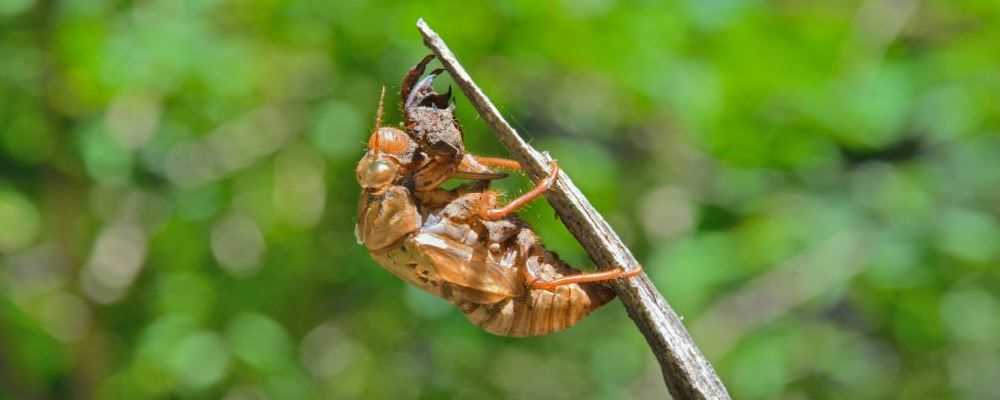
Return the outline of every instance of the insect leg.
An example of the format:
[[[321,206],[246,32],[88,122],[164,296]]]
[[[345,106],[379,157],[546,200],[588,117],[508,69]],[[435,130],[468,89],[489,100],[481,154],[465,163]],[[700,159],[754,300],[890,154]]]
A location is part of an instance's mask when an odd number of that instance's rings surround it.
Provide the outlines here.
[[[522,169],[520,165],[517,161],[509,159],[504,158],[481,156],[473,156],[479,163],[489,167],[511,170],[520,170]]]
[[[550,174],[536,185],[532,190],[513,200],[503,207],[483,211],[481,218],[488,220],[498,220],[506,217],[540,196],[551,187],[558,175],[559,169],[556,162],[552,160]]]
[[[492,180],[506,178],[508,174],[494,171],[490,165],[482,163],[480,158],[467,153],[462,156],[462,157],[454,172],[455,177],[464,179],[483,180]]]
[[[531,288],[536,289],[551,290],[561,286],[576,283],[603,282],[623,278],[630,278],[636,276],[642,272],[642,266],[630,270],[626,270],[619,268],[614,270],[591,273],[584,273],[547,281],[541,281],[530,272],[528,267],[522,268],[522,273]]]

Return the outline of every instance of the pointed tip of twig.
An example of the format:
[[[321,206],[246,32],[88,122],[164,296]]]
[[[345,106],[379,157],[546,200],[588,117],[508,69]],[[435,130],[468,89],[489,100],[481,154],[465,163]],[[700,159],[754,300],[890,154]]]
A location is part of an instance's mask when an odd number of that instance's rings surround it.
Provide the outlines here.
[[[425,20],[421,17],[416,21],[416,26],[421,35],[424,39],[425,43],[429,43],[428,41],[437,36],[436,32],[429,26]]]

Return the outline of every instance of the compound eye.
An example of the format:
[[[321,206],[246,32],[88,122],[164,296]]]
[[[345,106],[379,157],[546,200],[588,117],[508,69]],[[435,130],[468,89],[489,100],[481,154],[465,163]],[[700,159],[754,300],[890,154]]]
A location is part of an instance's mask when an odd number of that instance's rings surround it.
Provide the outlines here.
[[[368,165],[366,173],[369,182],[376,183],[388,183],[392,181],[394,173],[394,168],[388,161],[382,160],[377,160]]]

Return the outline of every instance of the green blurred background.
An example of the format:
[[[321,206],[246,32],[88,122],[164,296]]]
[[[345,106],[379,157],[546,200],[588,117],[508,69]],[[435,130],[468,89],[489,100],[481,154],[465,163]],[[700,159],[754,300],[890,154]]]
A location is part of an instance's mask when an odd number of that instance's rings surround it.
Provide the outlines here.
[[[388,85],[389,121],[398,122],[398,81],[426,51],[413,25],[421,15],[439,32],[517,128],[539,148],[550,151],[626,240],[716,367],[735,399],[995,398],[1000,391],[1000,224],[1000,102],[1000,2],[879,0],[828,2],[769,0],[612,1],[376,2],[0,0],[0,399],[93,399],[520,398],[571,399],[662,398],[667,395],[656,362],[619,304],[613,303],[566,332],[532,340],[494,337],[469,324],[457,309],[407,286],[377,266],[353,237],[358,190],[353,171],[370,133],[380,85]],[[550,246],[577,266],[592,264],[543,201],[523,212]],[[505,153],[462,96],[456,101],[469,148],[491,156]],[[500,185],[513,194],[530,182],[518,176]]]

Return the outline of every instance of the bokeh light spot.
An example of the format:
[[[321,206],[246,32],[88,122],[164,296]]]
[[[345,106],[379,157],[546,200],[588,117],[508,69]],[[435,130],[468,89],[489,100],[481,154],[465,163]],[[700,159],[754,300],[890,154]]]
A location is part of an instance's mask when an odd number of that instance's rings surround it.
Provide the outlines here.
[[[253,275],[260,268],[261,259],[265,251],[266,243],[262,234],[255,221],[249,217],[237,214],[232,214],[222,219],[213,226],[211,233],[211,246],[212,252],[221,267],[227,272],[237,277],[247,277]]]
[[[361,147],[370,131],[366,128],[358,111],[348,104],[334,101],[323,106],[309,134],[311,141],[326,156],[332,158],[343,158],[360,154]]]
[[[136,93],[121,95],[113,100],[105,115],[105,125],[112,136],[123,146],[129,149],[136,149],[143,145],[151,139],[159,125],[160,111],[160,103],[158,97],[150,94],[143,94]]]
[[[169,359],[171,370],[182,384],[194,389],[202,389],[210,386],[220,381],[226,374],[229,357],[222,340],[217,334],[209,332],[198,332],[188,336],[181,341]]]
[[[985,262],[993,259],[997,252],[997,247],[1000,242],[1000,228],[993,216],[976,211],[959,209],[950,209],[942,212],[940,218],[940,245],[944,251],[958,258],[973,262]]]
[[[648,235],[655,240],[666,240],[689,232],[694,226],[696,215],[696,207],[689,193],[683,187],[669,186],[663,186],[655,189],[644,196],[641,200],[641,222]]]
[[[289,367],[292,348],[290,341],[283,327],[273,320],[261,314],[249,313],[236,316],[228,325],[226,332],[227,340],[232,350],[238,358],[260,371],[276,371]]]
[[[976,341],[986,343],[996,343],[1000,336],[1000,318],[998,314],[1000,307],[996,296],[984,290],[977,288],[964,288],[951,291],[942,299],[940,312],[944,325],[956,338],[967,341]]]
[[[34,242],[41,230],[41,217],[35,205],[24,195],[11,189],[0,189],[0,237],[0,254],[12,252],[26,247]]]
[[[332,322],[327,322],[311,330],[302,340],[300,348],[300,355],[302,362],[311,375],[318,379],[325,380],[333,378],[351,365],[358,351],[359,343],[349,338]]]
[[[291,226],[299,228],[309,228],[318,223],[324,209],[326,197],[325,193],[324,170],[325,166],[321,157],[309,147],[301,145],[291,146],[280,153],[275,162],[275,173],[273,198],[276,214]]]
[[[102,183],[122,185],[127,183],[131,177],[132,159],[131,152],[107,134],[100,124],[92,123],[90,127],[84,129],[81,135],[81,149],[87,172],[93,178]]]
[[[88,305],[77,296],[63,292],[57,292],[44,301],[41,312],[41,319],[47,331],[59,340],[66,342],[72,342],[81,339],[88,331],[91,321],[91,311]]]
[[[147,237],[142,228],[135,224],[127,222],[121,222],[107,226],[98,237],[84,272],[84,290],[92,300],[102,303],[116,302],[124,292],[135,280],[144,263],[147,252]]]

